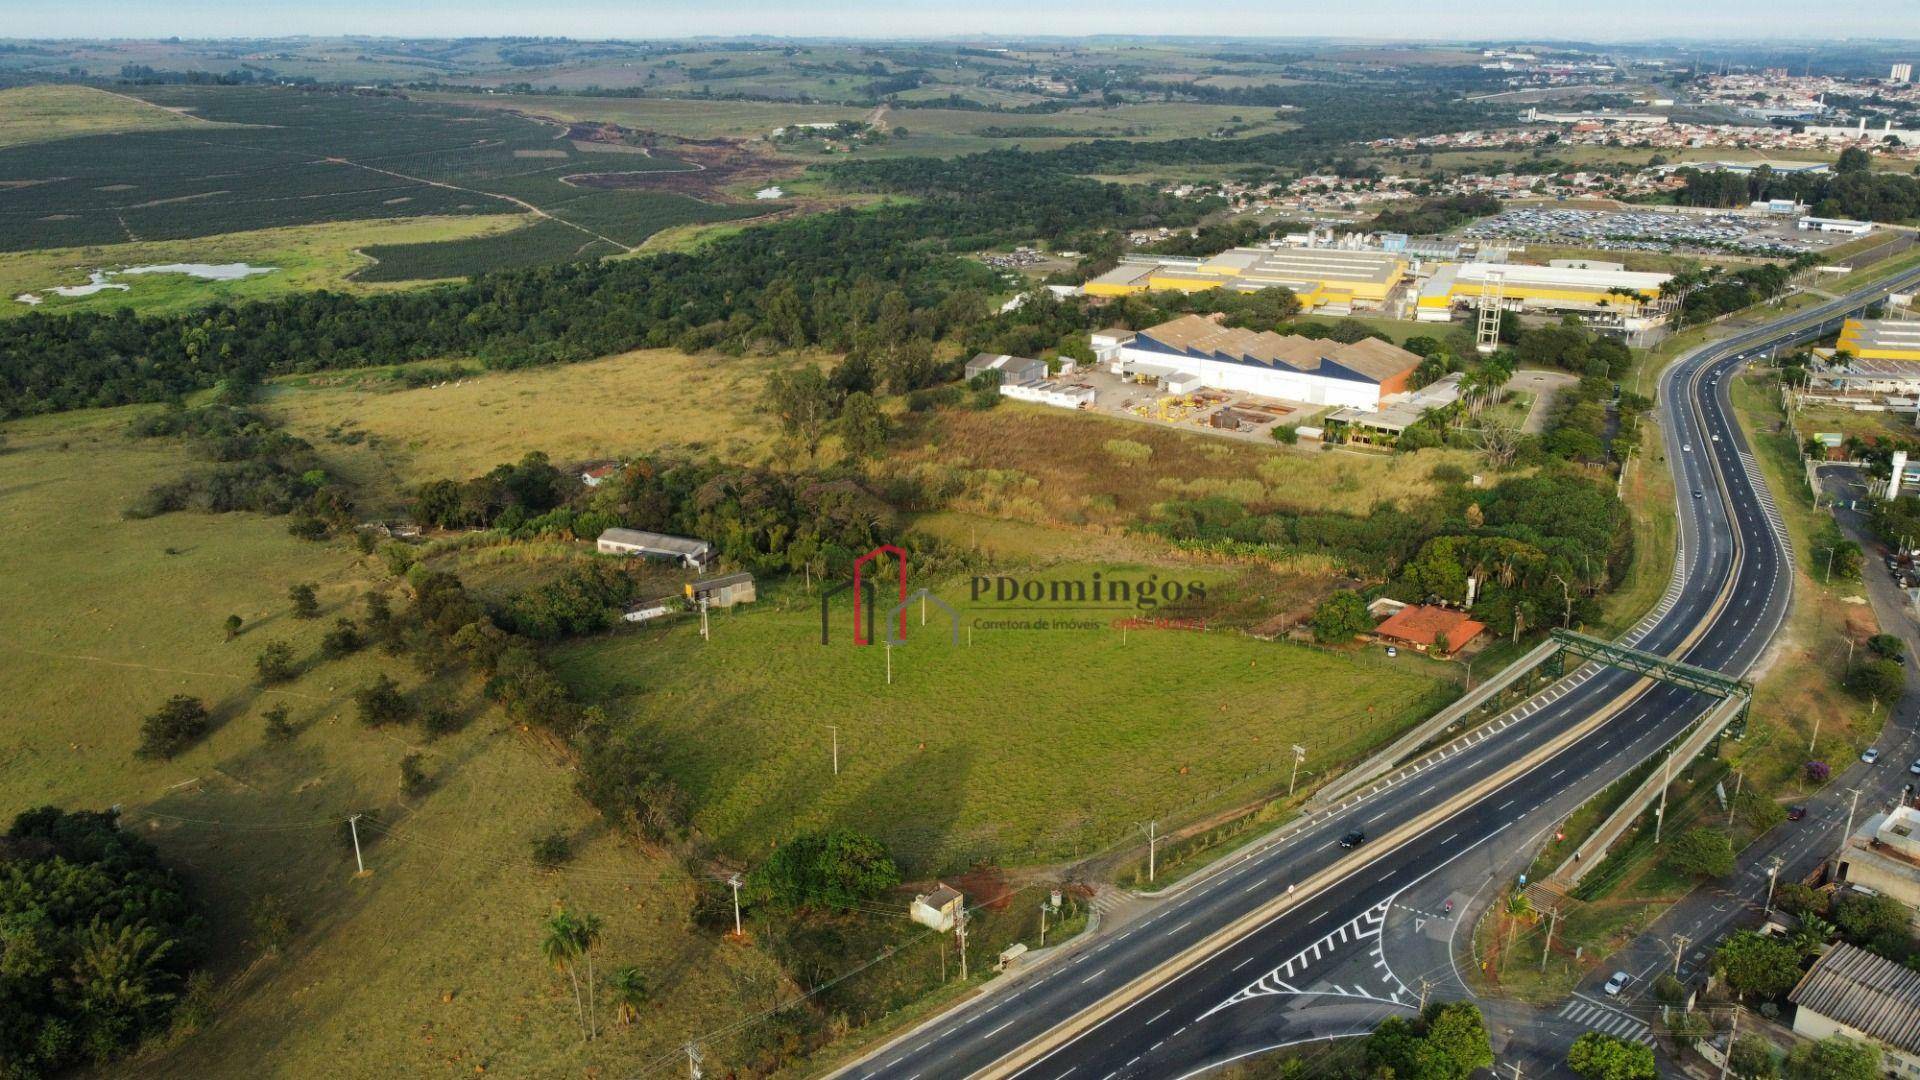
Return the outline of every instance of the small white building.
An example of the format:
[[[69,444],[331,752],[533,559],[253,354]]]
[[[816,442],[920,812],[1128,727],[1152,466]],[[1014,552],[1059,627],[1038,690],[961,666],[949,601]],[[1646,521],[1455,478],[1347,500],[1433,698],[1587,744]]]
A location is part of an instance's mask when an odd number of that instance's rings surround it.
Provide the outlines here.
[[[1814,231],[1852,235],[1864,235],[1873,231],[1874,225],[1870,222],[1847,219],[1838,219],[1809,216],[1803,216],[1797,219],[1797,228],[1803,231]]]
[[[958,920],[964,917],[964,894],[943,883],[936,883],[936,889],[929,893],[916,896],[909,908],[910,918],[915,922],[939,932],[951,931]]]
[[[1009,398],[1064,408],[1076,409],[1091,405],[1096,399],[1096,392],[1091,386],[1044,380],[1039,382],[1016,385],[1002,384],[999,389],[1001,395]]]

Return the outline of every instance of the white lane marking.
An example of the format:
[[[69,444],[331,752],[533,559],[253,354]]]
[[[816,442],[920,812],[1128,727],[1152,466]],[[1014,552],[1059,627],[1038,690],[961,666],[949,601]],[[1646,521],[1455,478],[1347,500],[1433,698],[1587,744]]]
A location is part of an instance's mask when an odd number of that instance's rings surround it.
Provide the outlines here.
[[[981,1037],[983,1041],[990,1039],[1001,1031],[1015,1023],[1020,1018],[1016,1017],[990,1031]]]
[[[1105,969],[1103,968],[1097,970],[1081,981],[1082,986],[1103,974]]]

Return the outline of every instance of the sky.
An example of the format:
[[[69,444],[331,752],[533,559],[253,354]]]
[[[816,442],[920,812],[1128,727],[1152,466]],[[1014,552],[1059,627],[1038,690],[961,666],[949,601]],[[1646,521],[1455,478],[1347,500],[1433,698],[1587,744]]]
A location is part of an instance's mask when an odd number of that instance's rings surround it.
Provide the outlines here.
[[[1838,0],[1809,6],[1804,0],[1579,0],[1339,0],[1045,0],[970,0],[964,3],[911,0],[556,0],[540,4],[519,0],[106,0],[67,4],[19,1],[0,25],[4,37],[245,37],[291,35],[483,36],[536,35],[587,38],[657,38],[756,34],[827,37],[892,37],[1135,34],[1271,37],[1336,36],[1401,39],[1493,39],[1541,37],[1614,41],[1671,38],[1769,38],[1920,37],[1920,0]]]

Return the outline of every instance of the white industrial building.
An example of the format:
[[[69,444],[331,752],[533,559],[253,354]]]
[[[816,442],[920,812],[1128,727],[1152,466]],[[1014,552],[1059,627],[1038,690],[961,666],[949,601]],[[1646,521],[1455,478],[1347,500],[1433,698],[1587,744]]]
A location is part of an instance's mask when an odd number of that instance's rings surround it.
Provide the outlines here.
[[[1864,235],[1873,231],[1874,225],[1870,222],[1847,219],[1839,219],[1810,216],[1803,216],[1797,219],[1797,228],[1803,231],[1814,231],[1855,235]]]
[[[1370,411],[1378,409],[1383,397],[1403,391],[1422,358],[1395,345],[1372,338],[1353,343],[1225,327],[1201,315],[1189,315],[1137,332],[1109,329],[1090,336],[1097,357],[1117,376],[1154,380],[1170,393],[1184,393],[1207,387],[1317,405],[1331,405]]]

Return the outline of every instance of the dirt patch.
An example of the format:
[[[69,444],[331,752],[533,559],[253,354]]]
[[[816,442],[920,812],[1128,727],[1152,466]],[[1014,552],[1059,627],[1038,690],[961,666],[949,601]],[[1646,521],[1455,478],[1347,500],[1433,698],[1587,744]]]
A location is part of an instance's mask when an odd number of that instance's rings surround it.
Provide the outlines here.
[[[94,190],[104,192],[116,192],[132,190],[136,187],[136,185],[121,183],[113,184],[95,187]]]
[[[565,149],[517,149],[512,152],[515,158],[526,159],[567,159],[570,155]]]

